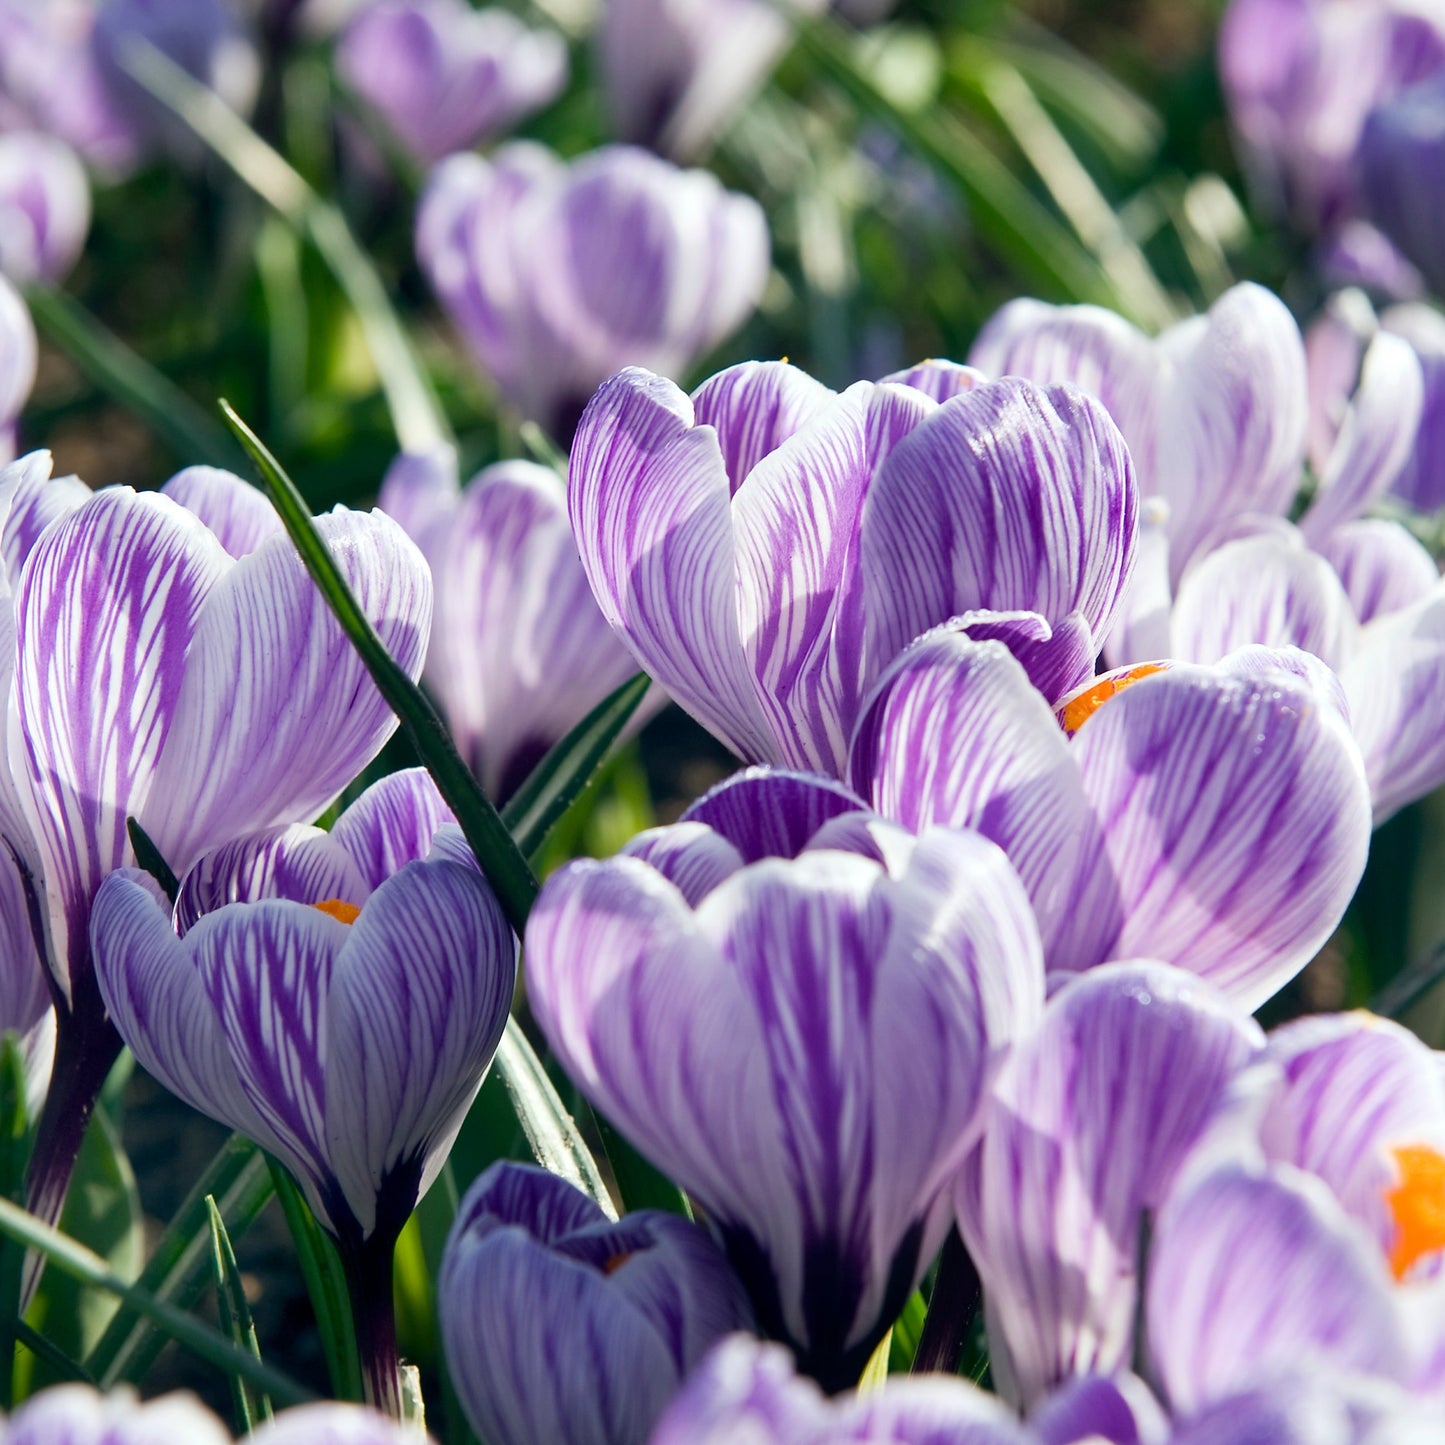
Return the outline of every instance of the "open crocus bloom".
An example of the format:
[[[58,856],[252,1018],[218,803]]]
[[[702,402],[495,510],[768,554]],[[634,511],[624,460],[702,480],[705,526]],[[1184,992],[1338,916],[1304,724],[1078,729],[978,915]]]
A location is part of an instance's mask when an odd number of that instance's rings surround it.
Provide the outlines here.
[[[551,747],[637,669],[597,607],[576,553],[567,519],[564,485],[552,469],[524,461],[505,461],[485,468],[459,491],[454,453],[447,449],[428,455],[402,455],[391,465],[378,498],[378,506],[403,524],[429,560],[436,594],[425,677],[461,754],[492,799],[504,802]]]
[[[571,864],[549,880],[531,915],[525,940],[529,993],[539,1023],[573,1079],[594,1104],[706,1209],[748,1290],[763,1329],[793,1343],[805,1368],[833,1390],[851,1383],[938,1248],[947,1224],[946,1183],[971,1142],[988,1086],[1010,1040],[1029,1027],[1041,1004],[1042,974],[1037,931],[1024,893],[1002,853],[975,834],[935,829],[916,840],[865,811],[839,786],[797,774],[749,774],[709,796],[677,825],[641,835],[623,857]]]
[[[568,165],[536,143],[512,143],[490,157],[455,155],[434,170],[418,209],[416,243],[420,265],[478,360],[513,404],[565,443],[586,400],[603,380],[625,364],[642,364],[666,373],[679,373],[738,327],[756,306],[768,274],[769,242],[764,213],[752,198],[725,191],[709,172],[683,170],[631,146],[603,147]]]
[[[858,383],[839,396],[783,363],[748,363],[717,374],[689,397],[669,382],[634,367],[615,376],[596,394],[579,427],[569,469],[569,510],[584,568],[604,614],[643,666],[680,704],[741,757],[842,776],[859,703],[882,671],[917,634],[962,612],[1007,634],[1034,629],[1030,669],[1055,697],[1092,674],[1099,639],[1110,629],[1131,567],[1137,526],[1135,482],[1123,438],[1100,404],[1067,387],[1045,388],[1012,379],[987,385],[965,368],[924,367],[880,383]]]
[[[463,0],[381,0],[362,9],[352,20],[337,45],[335,63],[342,78],[379,113],[414,156],[425,165],[497,135],[555,98],[567,82],[567,46],[556,32],[529,30],[502,8],[475,10]]]
[[[1156,957],[1200,973],[1247,1010],[1259,1006],[1307,963],[1339,922],[1363,871],[1370,833],[1370,804],[1361,759],[1342,714],[1338,685],[1322,664],[1299,652],[1244,649],[1215,667],[1147,666],[1090,684],[1062,708],[1069,735],[1005,645],[952,626],[935,629],[902,653],[865,702],[849,754],[851,785],[883,815],[915,831],[938,825],[975,828],[1004,848],[1030,893],[1050,969],[1076,970],[1119,957]]]
[[[679,1384],[711,1345],[728,1332],[752,1327],[751,1313],[741,1287],[719,1248],[701,1228],[675,1215],[647,1209],[609,1220],[596,1203],[566,1181],[535,1167],[503,1162],[489,1168],[466,1194],[450,1234],[438,1282],[438,1308],[449,1367],[472,1424],[489,1445],[641,1445]]]

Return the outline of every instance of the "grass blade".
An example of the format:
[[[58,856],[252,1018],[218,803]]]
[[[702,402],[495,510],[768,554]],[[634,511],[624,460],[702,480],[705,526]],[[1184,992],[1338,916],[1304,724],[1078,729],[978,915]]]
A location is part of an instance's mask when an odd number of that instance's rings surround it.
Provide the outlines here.
[[[521,853],[530,857],[538,852],[552,829],[597,775],[597,770],[645,696],[651,680],[640,672],[612,692],[544,756],[500,814]]]
[[[206,1200],[212,1245],[212,1260],[216,1290],[218,1316],[222,1329],[237,1347],[249,1354],[259,1362],[261,1358],[258,1338],[240,1278],[235,1255],[220,1212],[213,1196],[208,1195]],[[244,1434],[252,1432],[260,1422],[272,1418],[274,1413],[269,1398],[263,1393],[255,1396],[245,1381],[233,1375],[230,1380],[238,1424]]]
[[[199,82],[152,45],[137,37],[127,47],[123,62],[132,75],[184,121],[236,176],[300,233],[308,236],[356,311],[403,451],[427,451],[449,438],[449,427],[430,383],[418,361],[376,269],[351,232],[341,211],[312,191],[302,176],[211,89]]]
[[[127,832],[138,866],[153,877],[173,906],[179,891],[179,880],[147,833],[133,816],[127,816],[126,821]]]
[[[38,286],[28,289],[25,298],[38,325],[98,387],[143,421],[181,465],[205,463],[233,471],[243,461],[243,454],[197,403],[63,291]]]
[[[269,451],[225,401],[220,402],[222,412],[254,460],[280,516],[314,582],[341,625],[452,810],[515,931],[520,936],[539,885],[503,821],[458,754],[445,727],[428,698],[389,654],[349,589],[296,486]]]
[[[238,1374],[286,1405],[304,1404],[315,1398],[309,1391],[280,1371],[252,1358],[203,1321],[153,1296],[138,1285],[132,1285],[112,1274],[100,1256],[7,1200],[0,1200],[0,1233],[44,1255],[52,1267],[89,1286],[114,1295],[155,1322],[171,1338],[225,1372]]]
[[[297,1186],[283,1167],[268,1160],[272,1180],[294,1242],[323,1343],[334,1395],[339,1400],[362,1402],[363,1390],[359,1357],[346,1280],[338,1252],[329,1237],[321,1229]]]
[[[79,1382],[94,1386],[96,1382],[83,1365],[76,1361],[39,1331],[35,1329],[22,1319],[15,1322],[16,1337],[19,1343],[27,1349],[60,1380]]]
[[[215,1156],[162,1235],[135,1284],[152,1297],[186,1310],[196,1302],[206,1286],[208,1254],[207,1196],[215,1197],[232,1234],[238,1237],[254,1221],[274,1193],[265,1162],[256,1146],[234,1134]],[[141,1380],[167,1341],[150,1319],[122,1307],[84,1363],[86,1368],[104,1390],[124,1381],[134,1384]]]

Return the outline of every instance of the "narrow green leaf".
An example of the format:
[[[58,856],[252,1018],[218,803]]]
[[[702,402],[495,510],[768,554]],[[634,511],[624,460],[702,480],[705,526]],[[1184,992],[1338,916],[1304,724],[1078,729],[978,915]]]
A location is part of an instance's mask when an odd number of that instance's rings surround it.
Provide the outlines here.
[[[82,1364],[72,1358],[46,1337],[23,1320],[17,1320],[15,1326],[18,1342],[46,1366],[48,1376],[62,1382],[78,1382],[95,1386],[96,1382]]]
[[[260,1213],[274,1192],[265,1160],[254,1144],[234,1134],[214,1157],[158,1241],[136,1284],[151,1298],[185,1309],[194,1305],[207,1285],[209,1256],[208,1196],[214,1196],[232,1236],[238,1238]],[[139,1383],[167,1340],[148,1316],[122,1307],[86,1360],[86,1368],[106,1390],[121,1382]]]
[[[862,1395],[873,1393],[882,1387],[889,1373],[893,1330],[891,1326],[879,1342],[864,1369],[857,1386],[857,1394]]]
[[[892,1329],[888,1368],[891,1373],[906,1373],[910,1371],[921,1339],[928,1306],[920,1289],[914,1289]]]
[[[345,1274],[336,1246],[318,1225],[306,1201],[286,1170],[273,1160],[268,1160],[275,1191],[290,1229],[322,1339],[334,1396],[339,1400],[362,1402],[363,1390],[357,1344]]]
[[[261,1357],[259,1343],[232,1246],[223,1220],[213,1196],[206,1197],[212,1246],[212,1262],[220,1327],[236,1346],[260,1361]],[[232,1375],[230,1382],[238,1427],[242,1433],[251,1433],[261,1421],[272,1418],[274,1413],[269,1398],[263,1394],[256,1395],[242,1378]]]
[[[19,1202],[23,1200],[31,1136],[24,1063],[17,1034],[7,1031],[0,1041],[0,1196]],[[24,1323],[18,1318],[25,1258],[24,1248],[14,1240],[0,1240],[0,1406],[8,1410],[13,1403],[16,1337],[23,1335]]]
[[[205,463],[232,470],[244,460],[230,437],[217,426],[197,403],[63,291],[37,285],[26,292],[26,300],[39,328],[102,390],[143,421],[181,464]]]
[[[539,887],[525,856],[457,752],[442,721],[423,692],[389,654],[351,592],[298,489],[273,456],[228,403],[220,401],[221,411],[255,462],[287,530],[313,580],[368,669],[381,694],[396,713],[405,732],[451,808],[515,931],[520,936]]]
[[[151,876],[161,888],[170,902],[175,903],[179,889],[179,880],[147,833],[133,816],[126,816],[127,833],[139,867]]]
[[[8,1201],[0,1200],[0,1233],[44,1254],[52,1267],[92,1287],[112,1294],[155,1321],[169,1336],[223,1371],[238,1373],[285,1405],[305,1403],[315,1398],[308,1390],[273,1367],[258,1362],[239,1349],[212,1327],[114,1275],[100,1256]]]
[[[1066,229],[977,138],[942,114],[913,115],[897,106],[857,64],[846,37],[833,21],[794,19],[799,46],[866,112],[883,121],[954,186],[967,204],[974,227],[993,251],[1025,276],[1032,285],[1058,298],[1103,305],[1129,313],[1127,298],[1120,296],[1093,256],[1076,242]]]
[[[565,478],[568,470],[568,457],[536,421],[526,420],[521,423],[518,434],[524,447],[538,463],[549,467]]]
[[[546,1169],[567,1179],[593,1199],[611,1219],[618,1215],[595,1162],[573,1118],[566,1109],[516,1019],[509,1019],[493,1066],[502,1079],[535,1158]]]
[[[309,237],[354,308],[375,365],[401,447],[407,451],[427,451],[450,437],[446,420],[429,381],[416,358],[376,268],[352,235],[340,210],[314,193],[301,175],[212,90],[196,80],[154,46],[136,36],[122,59],[133,76],[163,103],[176,113],[236,176],[294,228]]]
[[[519,851],[530,858],[543,846],[551,830],[584,791],[645,695],[651,680],[640,672],[609,695],[543,757],[500,814]]]

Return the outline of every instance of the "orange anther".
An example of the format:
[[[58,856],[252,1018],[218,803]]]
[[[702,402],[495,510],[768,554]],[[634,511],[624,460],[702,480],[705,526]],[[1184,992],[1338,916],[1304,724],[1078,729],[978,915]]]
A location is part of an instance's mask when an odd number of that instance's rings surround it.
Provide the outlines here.
[[[361,911],[358,906],[345,902],[339,899],[330,899],[311,905],[317,909],[340,922],[350,925],[355,921]]]
[[[1114,671],[1099,678],[1067,697],[1056,709],[1056,714],[1065,731],[1072,737],[1102,705],[1129,686],[1145,677],[1165,671],[1165,664],[1145,663]]]
[[[1391,1150],[1400,1171],[1400,1182],[1384,1196],[1396,1223],[1396,1235],[1390,1258],[1391,1267],[1397,1279],[1402,1279],[1419,1259],[1445,1248],[1445,1156],[1429,1146],[1405,1146]]]

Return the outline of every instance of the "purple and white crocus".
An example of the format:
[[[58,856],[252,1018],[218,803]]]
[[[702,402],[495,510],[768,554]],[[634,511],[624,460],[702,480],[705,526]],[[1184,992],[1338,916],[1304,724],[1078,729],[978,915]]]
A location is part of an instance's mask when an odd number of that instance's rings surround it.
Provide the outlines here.
[[[579,425],[569,470],[569,510],[584,568],[604,614],[643,666],[685,709],[743,758],[844,776],[852,730],[866,694],[892,660],[922,631],[963,613],[983,635],[1008,637],[1052,702],[1092,675],[1099,643],[1112,627],[1133,564],[1138,491],[1124,438],[1101,404],[1075,390],[1010,379],[990,384],[965,367],[929,366],[837,394],[784,363],[748,363],[717,374],[689,397],[669,381],[632,367],[600,389]]]
[[[989,1085],[1009,1043],[1032,1026],[1041,1005],[1043,976],[1038,934],[1026,896],[1004,854],[975,834],[938,828],[916,839],[870,814],[840,786],[801,775],[760,773],[723,785],[671,827],[644,833],[614,860],[573,862],[548,880],[525,933],[528,992],[538,1022],[570,1075],[594,1105],[705,1209],[746,1287],[763,1330],[792,1344],[804,1369],[833,1391],[852,1384],[941,1244],[948,1217],[946,1184],[971,1145]]]
[[[536,144],[513,143],[486,160],[473,154],[453,157],[434,170],[418,210],[416,242],[420,264],[455,325],[509,403],[566,443],[587,400],[607,377],[630,362],[678,375],[740,326],[758,304],[769,268],[769,239],[763,211],[752,198],[728,192],[706,171],[684,171],[631,146],[605,147],[569,164]]]
[[[435,590],[432,634],[424,677],[463,758],[493,800],[503,803],[555,743],[637,670],[635,664],[598,609],[578,559],[567,517],[565,486],[552,469],[522,460],[489,465],[459,490],[455,454],[448,447],[428,455],[400,455],[389,469],[376,504],[405,527],[429,561]]]
[[[114,873],[99,887],[91,913],[90,939],[99,991],[114,1025],[144,1067],[187,1103],[256,1141],[294,1173],[319,1221],[337,1241],[350,1283],[368,1400],[395,1414],[400,1409],[390,1280],[395,1242],[417,1202],[435,1180],[503,1034],[516,978],[516,941],[490,889],[424,771],[390,776],[362,795],[329,833],[293,826],[242,838],[207,856],[183,879],[174,912],[148,876],[127,868]]]
[[[502,1162],[485,1171],[462,1201],[444,1253],[438,1284],[438,1309],[448,1366],[470,1421],[488,1445],[642,1445],[680,1382],[719,1337],[753,1325],[747,1300],[722,1251],[701,1228],[675,1215],[644,1209],[614,1221],[571,1183],[535,1167]]]
[[[8,768],[0,778],[0,811],[8,853],[21,878],[58,1013],[56,1084],[48,1094],[31,1171],[31,1207],[44,1218],[56,1218],[90,1105],[120,1047],[97,986],[88,936],[90,905],[106,876],[133,861],[125,820],[135,816],[172,868],[184,873],[203,853],[244,833],[316,816],[376,753],[397,725],[285,536],[273,536],[237,561],[197,515],[168,497],[116,488],[80,498],[73,484],[47,482],[48,463],[19,462],[5,535],[7,564],[27,545],[14,586],[14,661]],[[318,522],[362,606],[400,665],[419,674],[430,624],[431,586],[424,559],[396,524],[384,516],[338,510]],[[206,492],[244,487],[240,480],[213,473]]]

